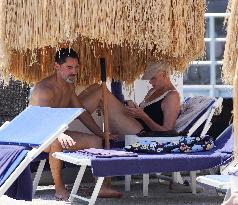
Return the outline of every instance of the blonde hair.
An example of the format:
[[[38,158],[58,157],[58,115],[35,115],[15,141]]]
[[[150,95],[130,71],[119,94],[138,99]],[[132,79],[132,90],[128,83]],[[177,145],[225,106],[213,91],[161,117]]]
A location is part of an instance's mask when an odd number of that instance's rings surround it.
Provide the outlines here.
[[[171,77],[170,76],[172,72],[171,71],[171,67],[169,63],[164,61],[158,61],[160,62],[154,61],[148,61],[146,65],[146,69],[143,76],[142,75],[142,79],[147,80],[149,80],[154,76],[160,71],[165,72],[167,77]]]

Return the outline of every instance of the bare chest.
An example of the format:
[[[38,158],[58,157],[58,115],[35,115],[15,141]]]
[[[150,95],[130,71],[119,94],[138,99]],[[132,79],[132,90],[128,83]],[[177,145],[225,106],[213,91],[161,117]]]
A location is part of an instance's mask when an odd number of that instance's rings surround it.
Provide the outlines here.
[[[70,91],[68,92],[61,92],[55,93],[54,97],[52,104],[55,107],[59,107],[64,108],[72,106],[70,105],[71,103],[71,97],[72,95]]]

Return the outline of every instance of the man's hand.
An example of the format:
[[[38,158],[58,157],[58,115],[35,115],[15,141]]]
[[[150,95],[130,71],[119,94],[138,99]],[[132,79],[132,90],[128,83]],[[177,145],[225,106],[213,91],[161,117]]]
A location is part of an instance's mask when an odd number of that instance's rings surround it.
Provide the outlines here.
[[[75,145],[76,142],[68,135],[67,135],[63,133],[58,136],[58,140],[63,148],[66,149],[67,149],[72,146]]]

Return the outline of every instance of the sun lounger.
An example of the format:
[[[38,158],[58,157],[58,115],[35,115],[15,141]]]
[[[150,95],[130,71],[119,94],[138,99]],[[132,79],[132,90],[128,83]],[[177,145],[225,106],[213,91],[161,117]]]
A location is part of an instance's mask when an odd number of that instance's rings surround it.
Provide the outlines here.
[[[217,99],[213,97],[201,96],[195,96],[197,97],[187,98],[181,106],[181,112],[176,122],[176,130],[179,134],[179,132],[186,133],[188,137],[193,135],[197,136],[205,136],[207,133],[211,125],[211,120],[216,110],[220,110],[222,103],[223,99],[219,98]],[[157,141],[161,142],[170,140],[171,141],[178,141],[181,137],[172,137],[168,138],[164,137],[139,137],[135,135],[125,135],[125,146],[136,143],[137,141],[144,140],[150,140]],[[148,196],[149,173],[143,175],[143,195]],[[182,183],[182,179],[180,173],[174,171],[172,174],[174,182],[178,182]],[[131,175],[127,175],[125,178],[125,190],[128,191],[130,190]],[[195,193],[195,189],[193,189],[193,193]]]
[[[238,170],[238,166],[236,161],[232,161],[230,160],[228,165],[224,167],[222,171],[221,169],[221,174],[219,175],[209,175],[201,176],[197,177],[197,181],[204,184],[217,188],[217,189],[226,190],[226,194],[224,198],[224,201],[228,200],[228,199],[231,195],[231,177],[228,173],[232,170]],[[228,147],[222,150],[224,152],[233,148],[230,147]],[[232,141],[234,140],[232,139],[231,139]],[[231,142],[230,144],[232,144]]]
[[[2,156],[1,160],[2,159],[6,165],[5,169],[1,171],[0,180],[0,197],[5,193],[18,177],[27,167],[32,160],[34,159],[41,153],[56,139],[59,134],[63,132],[68,128],[68,124],[80,115],[84,110],[80,108],[55,108],[32,106],[30,106],[26,109],[10,122],[6,124],[0,128],[0,142],[1,146],[5,146],[6,150],[13,146],[11,145],[23,146],[24,148],[16,154],[13,150],[14,157],[7,162]]]
[[[224,198],[224,201],[228,200],[231,195],[231,185],[230,176],[228,175],[204,175],[206,176],[201,176],[197,177],[197,181],[204,184],[217,188],[217,189],[226,190],[226,194]]]
[[[53,156],[59,159],[81,166],[73,187],[71,192],[70,199],[72,201],[76,198],[80,199],[89,203],[89,205],[94,205],[95,202],[104,179],[104,177],[109,176],[123,176],[125,175],[149,173],[183,171],[192,171],[191,179],[195,182],[196,180],[196,170],[208,169],[213,167],[218,166],[230,159],[232,154],[232,146],[229,144],[232,143],[231,134],[231,127],[230,127],[220,135],[220,136],[215,142],[216,147],[209,151],[203,152],[192,153],[184,154],[186,153],[168,154],[155,154],[151,155],[147,154],[138,154],[138,156],[128,157],[107,157],[103,158],[89,153],[77,152],[62,152],[54,153]],[[92,195],[89,199],[84,197],[78,196],[77,193],[78,189],[87,166],[91,166],[94,176],[98,177],[98,179]]]

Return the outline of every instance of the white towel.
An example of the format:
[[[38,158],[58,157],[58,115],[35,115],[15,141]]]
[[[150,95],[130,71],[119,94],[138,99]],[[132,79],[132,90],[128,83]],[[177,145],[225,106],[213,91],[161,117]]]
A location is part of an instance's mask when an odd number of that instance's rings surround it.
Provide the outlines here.
[[[175,128],[177,132],[181,132],[189,129],[188,125],[195,119],[197,118],[199,114],[209,107],[209,105],[216,100],[216,99],[212,97],[202,96],[198,96],[190,98],[181,105],[181,112],[177,120],[176,119],[176,124]]]

